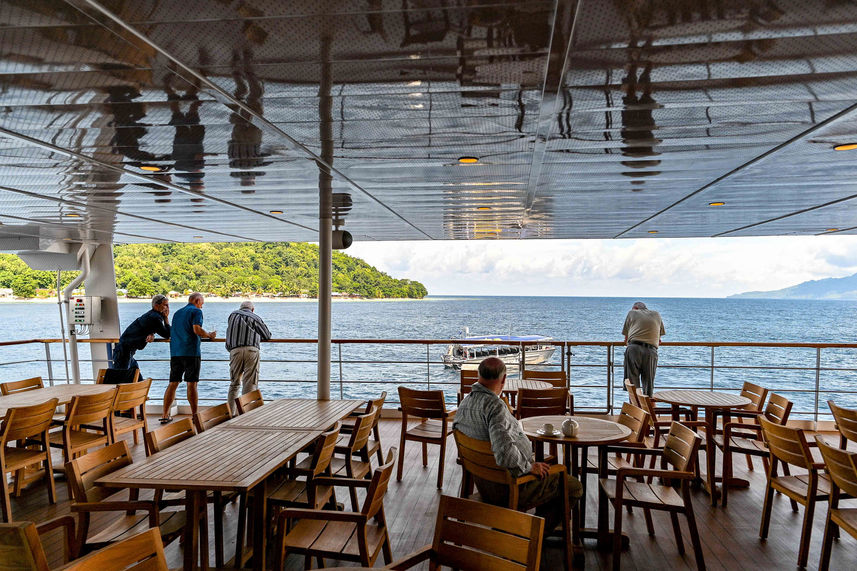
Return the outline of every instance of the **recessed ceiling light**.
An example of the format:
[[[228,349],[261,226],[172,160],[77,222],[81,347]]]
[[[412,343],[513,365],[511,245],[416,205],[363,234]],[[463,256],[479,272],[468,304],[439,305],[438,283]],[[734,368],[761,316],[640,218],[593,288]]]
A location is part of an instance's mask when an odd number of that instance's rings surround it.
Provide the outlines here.
[[[847,144],[841,144],[834,147],[834,150],[839,151],[844,151],[853,150],[857,149],[857,143],[849,143]]]
[[[658,230],[649,230],[648,233],[651,234],[657,234],[658,232]]]
[[[409,105],[409,108],[412,109],[423,109],[424,107],[425,106],[421,103],[417,104],[413,104]]]
[[[410,56],[409,54],[409,59],[413,60],[417,60],[421,59],[421,55],[419,54],[411,54]]]
[[[459,157],[458,161],[463,164],[473,164],[478,162],[480,160],[476,157],[469,156]]]
[[[491,210],[491,207],[485,206],[481,206],[476,208],[478,209],[476,210],[483,210],[483,211],[487,210]]]
[[[151,165],[143,165],[139,167],[139,168],[144,171],[153,172],[159,172],[163,169],[162,168],[157,166]]]
[[[201,239],[204,237],[200,235],[196,235],[194,236],[193,237],[193,238],[197,239]]]
[[[409,86],[420,86],[422,85],[422,81],[420,80],[414,80],[416,81],[412,81],[407,84]]]
[[[80,217],[80,214],[76,213],[66,213],[65,216],[68,217]]]
[[[835,232],[839,230],[838,228],[828,228],[824,231],[827,232]]]
[[[270,214],[279,215],[283,214],[283,211],[281,210],[269,210]]]
[[[725,202],[719,201],[715,201],[713,202],[709,202],[708,205],[711,206],[721,206],[725,205]]]

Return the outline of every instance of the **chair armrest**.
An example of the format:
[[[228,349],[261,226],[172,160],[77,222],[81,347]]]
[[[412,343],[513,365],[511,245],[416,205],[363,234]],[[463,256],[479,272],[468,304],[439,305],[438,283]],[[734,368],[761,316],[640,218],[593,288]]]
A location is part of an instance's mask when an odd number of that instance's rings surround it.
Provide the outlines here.
[[[287,519],[306,519],[343,522],[356,523],[364,523],[367,519],[365,515],[361,513],[336,511],[334,510],[320,510],[300,508],[286,508],[279,513],[278,517],[281,526]]]
[[[645,477],[649,476],[667,479],[677,479],[692,480],[695,476],[692,472],[638,468],[620,468],[617,472],[617,482],[621,484],[623,480],[629,477]]]
[[[632,454],[655,455],[662,455],[663,451],[661,448],[649,448],[644,445],[639,447],[637,446],[630,446],[626,444],[619,446],[607,446],[606,451],[608,454],[613,453],[621,454],[628,453]]]
[[[57,528],[64,527],[65,529],[64,537],[65,551],[64,563],[74,559],[78,556],[78,547],[76,541],[75,524],[75,519],[70,515],[66,515],[48,521],[37,526],[37,532],[41,535]]]
[[[753,431],[761,433],[762,429],[761,425],[753,424],[749,424],[737,423],[729,422],[724,425],[723,429],[724,437],[724,441],[728,440],[731,436],[732,431],[736,429],[742,431]]]
[[[362,479],[339,477],[325,477],[323,476],[314,478],[311,482],[314,485],[326,485],[344,487],[357,487],[368,488],[371,484],[372,481],[368,479]]]
[[[432,554],[432,545],[427,545],[398,560],[391,563],[383,568],[387,570],[402,570],[409,569],[422,562],[430,558]]]
[[[444,418],[451,419],[454,417],[457,412],[457,407],[453,407],[451,408],[446,410],[444,416]]]

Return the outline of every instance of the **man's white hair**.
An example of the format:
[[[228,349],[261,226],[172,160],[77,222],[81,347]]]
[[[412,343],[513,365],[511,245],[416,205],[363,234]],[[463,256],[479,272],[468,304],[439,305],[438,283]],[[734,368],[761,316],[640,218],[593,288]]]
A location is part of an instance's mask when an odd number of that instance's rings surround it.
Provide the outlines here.
[[[252,311],[256,308],[255,307],[252,301],[246,300],[248,301],[243,301],[240,306],[240,309],[248,309]]]

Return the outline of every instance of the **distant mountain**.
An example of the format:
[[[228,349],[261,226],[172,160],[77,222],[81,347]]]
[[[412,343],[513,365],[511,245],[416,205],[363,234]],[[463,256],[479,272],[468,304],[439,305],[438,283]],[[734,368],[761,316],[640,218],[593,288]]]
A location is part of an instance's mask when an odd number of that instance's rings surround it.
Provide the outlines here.
[[[850,276],[839,278],[829,278],[804,282],[790,287],[778,290],[746,292],[729,296],[729,298],[802,299],[847,300],[857,300],[857,273]]]

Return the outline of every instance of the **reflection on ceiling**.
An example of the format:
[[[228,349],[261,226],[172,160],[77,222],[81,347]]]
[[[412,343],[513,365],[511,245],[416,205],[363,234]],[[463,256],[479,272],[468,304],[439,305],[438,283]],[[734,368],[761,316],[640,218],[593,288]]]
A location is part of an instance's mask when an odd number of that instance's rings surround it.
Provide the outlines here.
[[[0,213],[4,235],[106,242],[276,240],[317,241],[320,177],[332,176],[334,220],[360,240],[685,237],[857,233],[857,150],[835,151],[834,146],[857,142],[857,4],[843,0],[558,0],[554,1],[420,0],[197,0],[193,2],[54,0],[4,0],[0,5]]]

